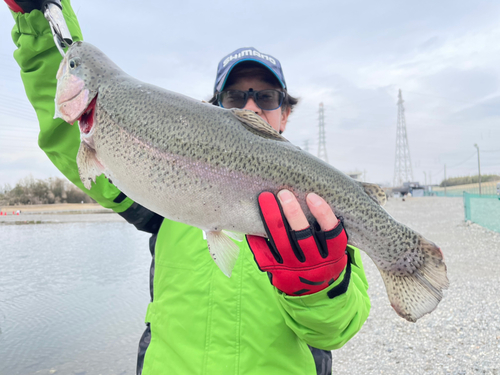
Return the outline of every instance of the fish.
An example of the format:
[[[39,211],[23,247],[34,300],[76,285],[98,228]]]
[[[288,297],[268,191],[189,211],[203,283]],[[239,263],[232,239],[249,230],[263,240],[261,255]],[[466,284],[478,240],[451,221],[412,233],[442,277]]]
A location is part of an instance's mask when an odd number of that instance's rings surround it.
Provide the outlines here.
[[[258,209],[257,196],[264,191],[277,192],[286,188],[296,196],[309,221],[315,221],[306,204],[306,194],[314,192],[326,200],[337,217],[342,217],[349,244],[358,247],[371,258],[381,273],[391,305],[402,318],[413,322],[436,308],[449,284],[443,253],[437,245],[393,218],[382,207],[386,199],[385,193],[378,185],[356,181],[332,166],[295,146],[253,112],[241,109],[224,109],[138,80],[128,75],[95,46],[86,42],[76,42],[70,46],[58,69],[55,116],[71,124],[78,122],[81,139],[77,160],[80,179],[89,190],[97,177],[103,174],[119,189],[131,199],[166,218],[200,228],[205,232],[209,251],[218,267],[229,277],[239,254],[239,248],[232,239],[242,240],[244,235],[267,236]]]

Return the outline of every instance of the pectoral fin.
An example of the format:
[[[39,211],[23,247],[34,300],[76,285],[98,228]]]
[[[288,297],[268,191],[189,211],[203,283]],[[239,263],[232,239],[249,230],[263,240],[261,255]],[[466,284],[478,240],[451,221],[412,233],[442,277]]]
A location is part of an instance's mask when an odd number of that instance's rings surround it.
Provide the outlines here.
[[[229,231],[223,230],[222,232],[234,240],[241,242],[245,239],[245,235],[243,234]]]
[[[239,247],[225,234],[221,231],[211,231],[206,233],[206,237],[209,250],[212,257],[217,265],[226,276],[230,277],[239,254]]]
[[[93,149],[84,142],[81,142],[77,157],[77,162],[80,178],[85,187],[90,190],[91,186],[91,181],[95,182],[97,177],[105,172],[105,168],[99,161],[96,156],[95,150]]]

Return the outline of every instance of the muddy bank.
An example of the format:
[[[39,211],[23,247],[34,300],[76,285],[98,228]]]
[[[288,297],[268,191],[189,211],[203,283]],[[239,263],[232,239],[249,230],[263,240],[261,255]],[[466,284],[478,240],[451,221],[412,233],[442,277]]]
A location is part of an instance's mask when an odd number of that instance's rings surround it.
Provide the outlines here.
[[[48,205],[35,205],[13,206],[6,206],[0,207],[0,225],[12,225],[35,224],[83,222],[106,222],[121,221],[126,222],[120,216],[109,209],[104,208],[97,204],[52,204]]]

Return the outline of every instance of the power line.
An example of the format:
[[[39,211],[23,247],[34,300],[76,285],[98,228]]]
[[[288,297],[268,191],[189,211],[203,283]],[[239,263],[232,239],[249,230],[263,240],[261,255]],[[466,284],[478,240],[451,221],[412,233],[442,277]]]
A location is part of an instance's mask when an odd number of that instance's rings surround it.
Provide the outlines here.
[[[25,135],[29,136],[36,135],[40,132],[40,128],[20,127],[13,125],[5,126],[1,124],[0,125],[0,134],[11,135]]]
[[[23,156],[25,156],[24,153],[28,151],[38,152],[39,151],[43,151],[37,147],[21,146],[17,146],[19,147],[2,147],[0,150],[0,154],[12,154],[19,151],[23,151]]]
[[[24,142],[37,142],[37,138],[22,137],[10,136],[3,136],[2,135],[1,140],[12,140]]]
[[[476,152],[475,152],[468,157],[468,158],[461,162],[453,166],[447,167],[450,168],[454,168],[464,163],[469,160],[474,156],[476,155]]]
[[[37,140],[38,138],[38,134],[32,133],[28,135],[18,134],[1,134],[0,132],[0,141],[6,139],[12,139],[31,140]]]
[[[11,117],[17,118],[29,121],[38,122],[36,118],[37,117],[30,117],[29,115],[22,113],[17,113],[9,111],[3,110],[2,109],[3,114],[5,114]]]
[[[473,105],[488,107],[498,109],[498,107],[496,106],[487,105],[479,103],[475,103],[470,101],[456,100],[430,94],[427,94],[410,91],[405,91],[407,92],[415,94],[420,95],[438,98],[449,101]]]
[[[1,94],[0,97],[2,101],[0,105],[10,110],[13,106],[17,109],[29,111],[31,112],[35,112],[34,108],[30,105],[29,101],[27,102],[22,101],[18,99],[15,99],[4,97],[3,98]]]
[[[348,107],[364,102],[375,99],[380,98],[380,94],[379,96],[372,97],[354,102],[352,103],[336,107],[327,107],[330,109],[336,110],[342,108]],[[298,111],[302,112],[306,112],[310,114],[314,112],[315,113],[316,111],[312,109],[306,109],[308,110],[297,108]]]
[[[370,113],[359,111],[354,112],[349,112],[355,114],[355,117],[337,117],[338,121],[346,120],[350,120],[359,122],[382,123],[387,123],[387,120],[389,117],[392,122],[392,116],[390,116],[386,113]],[[446,118],[441,118],[431,117],[419,115],[412,115],[412,119],[422,119],[426,121],[430,121],[443,122]],[[294,119],[310,118],[312,116],[307,113],[298,113],[294,115]],[[372,116],[383,117],[379,120],[373,120],[373,118],[364,119],[358,115],[367,115]]]
[[[431,170],[430,173],[429,175],[431,179],[433,175],[434,176],[438,176],[444,173],[444,168],[442,169],[438,172],[434,173],[433,174]]]
[[[0,107],[2,107],[8,110],[17,110],[35,113],[35,111],[33,107],[22,102],[10,101],[4,98],[2,98],[2,102],[0,102]]]
[[[36,131],[40,131],[39,127],[38,126],[38,122],[34,123],[33,127],[22,126],[18,126],[17,124],[8,123],[10,124],[4,123],[3,124],[0,120],[0,132],[3,131],[12,131],[25,130]]]
[[[5,112],[7,114],[12,114],[16,116],[23,116],[29,117],[36,118],[35,113],[35,112],[31,107],[31,110],[27,110],[27,108],[22,108],[18,106],[8,106],[4,104],[0,104],[1,112]]]

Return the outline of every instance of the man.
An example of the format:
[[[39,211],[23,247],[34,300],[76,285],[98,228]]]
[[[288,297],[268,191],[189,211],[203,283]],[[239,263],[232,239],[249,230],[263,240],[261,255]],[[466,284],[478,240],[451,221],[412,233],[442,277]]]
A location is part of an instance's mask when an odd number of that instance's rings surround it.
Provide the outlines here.
[[[368,316],[370,305],[366,291],[367,285],[358,250],[346,245],[347,239],[341,223],[322,199],[314,194],[309,194],[307,200],[309,208],[318,221],[318,227],[310,227],[293,194],[286,190],[279,192],[277,201],[273,194],[264,191],[259,197],[260,208],[270,240],[248,236],[251,251],[244,242],[240,243],[240,255],[230,279],[223,275],[211,259],[201,230],[166,219],[133,202],[101,175],[90,190],[86,190],[80,181],[76,164],[76,154],[80,143],[78,127],[72,127],[60,119],[53,119],[56,82],[55,77],[61,57],[53,41],[48,24],[41,13],[39,1],[25,1],[5,0],[13,12],[16,23],[12,33],[13,39],[18,48],[14,55],[21,68],[21,73],[28,97],[35,109],[40,123],[39,145],[51,160],[69,179],[102,205],[114,210],[139,229],[151,233],[150,248],[153,257],[151,268],[151,299],[146,316],[147,327],[140,341],[137,374],[330,374],[332,365],[329,350],[339,348],[359,330]],[[237,107],[252,110],[279,132],[285,131],[288,117],[296,100],[288,95],[281,67],[275,58],[251,49],[253,59],[237,51],[220,61],[213,102],[224,107]],[[62,1],[64,16],[75,41],[82,39],[80,28],[69,1]]]

